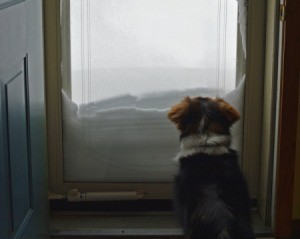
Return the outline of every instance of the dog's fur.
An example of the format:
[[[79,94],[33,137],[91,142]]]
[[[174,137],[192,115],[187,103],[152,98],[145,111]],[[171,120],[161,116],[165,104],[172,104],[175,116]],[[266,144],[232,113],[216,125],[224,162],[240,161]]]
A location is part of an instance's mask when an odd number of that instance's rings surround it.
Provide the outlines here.
[[[225,101],[221,99],[201,98],[203,97],[192,98],[186,97],[183,101],[173,106],[168,114],[168,118],[175,124],[180,132],[181,150],[177,157],[180,164],[179,172],[175,179],[174,196],[175,206],[180,216],[186,238],[215,239],[254,239],[255,237],[251,226],[250,213],[250,201],[246,181],[239,167],[237,157],[237,153],[229,148],[231,142],[230,131],[230,126],[237,121],[240,117],[239,113]]]

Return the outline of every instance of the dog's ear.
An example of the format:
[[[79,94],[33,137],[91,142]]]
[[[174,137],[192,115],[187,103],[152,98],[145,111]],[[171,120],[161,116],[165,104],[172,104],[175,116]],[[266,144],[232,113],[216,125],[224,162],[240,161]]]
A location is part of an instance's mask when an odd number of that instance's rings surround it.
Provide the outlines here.
[[[168,113],[168,118],[176,125],[179,130],[182,130],[183,128],[183,124],[185,120],[188,116],[190,109],[191,100],[190,97],[186,97],[179,103],[171,107],[170,111]]]
[[[168,117],[176,126],[179,131],[183,134],[192,134],[198,132],[200,127],[202,121],[202,123],[203,125],[202,127],[204,127],[204,122],[203,123],[202,120],[203,118],[203,114],[201,106],[199,99],[195,98],[186,97],[179,103],[173,106],[168,113]]]
[[[178,130],[180,130],[182,134],[183,133],[188,134],[195,133],[199,130],[199,126],[200,122],[203,117],[203,113],[201,107],[200,101],[196,98],[185,97],[181,102],[177,104],[172,107],[171,108],[168,114],[168,118],[176,125]]]
[[[228,123],[230,125],[231,125],[236,122],[236,121],[240,119],[240,115],[238,111],[236,110],[229,104],[225,101],[221,99],[218,99],[218,103],[221,114],[222,114]]]

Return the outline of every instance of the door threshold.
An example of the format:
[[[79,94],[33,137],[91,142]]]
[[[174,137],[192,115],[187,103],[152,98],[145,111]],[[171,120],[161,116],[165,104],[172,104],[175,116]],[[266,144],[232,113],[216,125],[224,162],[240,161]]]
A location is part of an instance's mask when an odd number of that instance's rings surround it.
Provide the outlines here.
[[[70,238],[74,237],[78,238],[91,237],[97,237],[101,238],[106,237],[135,237],[139,236],[160,238],[182,238],[183,236],[182,230],[176,216],[174,214],[156,215],[152,214],[138,215],[72,215],[74,216],[66,215],[59,215],[55,214],[50,217],[50,230],[51,238]],[[253,227],[258,239],[259,238],[271,238],[271,228],[264,226],[257,213],[253,213],[252,220],[253,218]]]

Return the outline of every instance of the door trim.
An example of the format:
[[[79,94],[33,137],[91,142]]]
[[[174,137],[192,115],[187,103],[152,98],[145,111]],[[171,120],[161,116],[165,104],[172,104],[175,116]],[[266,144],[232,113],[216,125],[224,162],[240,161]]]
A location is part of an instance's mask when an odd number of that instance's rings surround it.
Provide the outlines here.
[[[300,47],[299,43],[300,35],[300,1],[289,1],[285,0],[286,10],[286,19],[283,23],[282,63],[279,117],[278,153],[276,175],[276,185],[275,208],[275,232],[276,238],[290,238],[292,229],[292,215],[293,205],[294,183],[294,172],[296,153],[296,147],[298,120],[297,113],[299,98],[300,57]]]

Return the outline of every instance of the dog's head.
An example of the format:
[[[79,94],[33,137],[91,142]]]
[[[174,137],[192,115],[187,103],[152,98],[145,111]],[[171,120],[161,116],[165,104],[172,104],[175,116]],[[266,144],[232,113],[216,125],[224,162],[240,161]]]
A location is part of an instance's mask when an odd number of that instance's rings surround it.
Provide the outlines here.
[[[222,99],[217,98],[217,99],[199,97],[193,98],[187,97],[179,103],[173,106],[168,113],[168,117],[177,127],[177,128],[181,133],[181,137],[197,134],[206,134],[210,133],[226,135],[230,134],[230,126],[237,121],[240,117],[239,113],[230,105]]]

